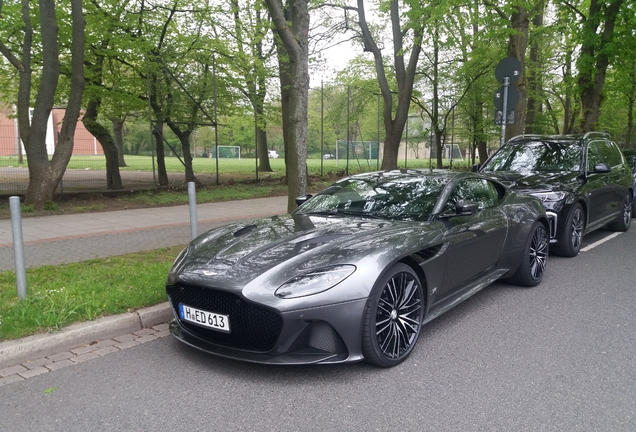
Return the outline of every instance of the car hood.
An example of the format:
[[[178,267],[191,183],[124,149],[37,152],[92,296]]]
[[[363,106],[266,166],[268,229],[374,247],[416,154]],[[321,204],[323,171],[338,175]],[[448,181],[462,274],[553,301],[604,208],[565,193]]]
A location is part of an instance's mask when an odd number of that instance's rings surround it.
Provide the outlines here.
[[[396,257],[404,250],[414,247],[429,237],[432,242],[441,234],[440,222],[399,222],[366,218],[295,215],[285,215],[233,224],[211,230],[195,239],[176,260],[168,279],[168,284],[189,283],[243,293],[244,297],[252,298],[267,294],[272,297],[275,290],[288,280],[297,275],[315,269],[343,264],[358,266],[367,266],[369,261],[375,262],[380,269],[388,253]]]
[[[484,174],[491,176],[495,178],[513,190],[523,193],[528,194],[540,192],[563,191],[573,191],[578,185],[577,179],[579,172],[563,171],[560,172],[531,172],[527,173],[511,172],[485,172]]]

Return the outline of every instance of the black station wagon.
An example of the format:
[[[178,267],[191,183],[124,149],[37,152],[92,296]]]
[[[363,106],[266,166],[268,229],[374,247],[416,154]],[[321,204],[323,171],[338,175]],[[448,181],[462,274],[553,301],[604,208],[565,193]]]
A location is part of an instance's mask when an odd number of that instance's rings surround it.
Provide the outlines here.
[[[581,247],[583,234],[605,226],[614,231],[626,231],[630,226],[632,214],[632,202],[634,195],[634,183],[630,166],[618,147],[606,133],[590,132],[583,135],[557,135],[553,136],[525,135],[514,137],[501,147],[481,166],[477,165],[473,169],[497,179],[514,190],[540,198],[543,202],[550,220],[550,233],[551,251],[558,255],[571,257],[577,255]]]

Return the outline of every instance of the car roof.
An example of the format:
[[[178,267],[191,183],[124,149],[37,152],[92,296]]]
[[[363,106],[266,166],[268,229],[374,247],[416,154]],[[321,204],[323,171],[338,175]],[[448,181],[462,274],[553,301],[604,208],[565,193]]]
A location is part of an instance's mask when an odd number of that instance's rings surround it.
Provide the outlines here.
[[[559,142],[568,143],[578,143],[582,144],[584,141],[596,139],[602,139],[611,140],[611,137],[608,133],[592,131],[584,134],[574,134],[552,135],[531,134],[519,135],[512,138],[507,142],[509,143],[528,142],[539,141],[559,143]]]
[[[472,172],[462,171],[454,171],[446,169],[425,169],[415,168],[413,169],[403,169],[379,171],[358,174],[350,176],[349,178],[360,179],[374,179],[379,180],[383,177],[394,180],[401,179],[406,179],[430,177],[445,178],[449,180],[460,177],[482,177],[481,174],[477,174]]]

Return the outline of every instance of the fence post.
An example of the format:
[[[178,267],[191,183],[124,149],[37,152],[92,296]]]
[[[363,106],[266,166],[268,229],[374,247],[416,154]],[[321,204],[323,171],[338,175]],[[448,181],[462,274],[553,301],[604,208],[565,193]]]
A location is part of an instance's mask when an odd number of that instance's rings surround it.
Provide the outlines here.
[[[190,215],[191,235],[191,239],[197,238],[198,233],[198,221],[196,203],[196,188],[194,182],[188,182],[188,189],[189,203]]]
[[[20,199],[17,195],[10,197],[10,208],[12,228],[13,243],[15,263],[16,282],[17,288],[18,299],[22,300],[26,298],[27,290],[25,266],[24,251],[22,228],[21,218]]]

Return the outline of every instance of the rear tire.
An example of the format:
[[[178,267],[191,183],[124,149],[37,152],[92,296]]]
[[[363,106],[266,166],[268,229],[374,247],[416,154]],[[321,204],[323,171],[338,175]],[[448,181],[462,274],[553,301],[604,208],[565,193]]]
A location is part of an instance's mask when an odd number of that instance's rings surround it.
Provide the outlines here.
[[[609,224],[608,227],[611,230],[617,232],[624,232],[628,230],[631,223],[632,215],[632,204],[630,195],[626,195],[623,201],[622,206],[621,213],[618,219],[614,222]]]
[[[385,276],[378,280],[371,293],[365,308],[364,321],[362,335],[362,351],[366,362],[382,367],[393,367],[406,359],[413,349],[419,336],[423,319],[424,307],[424,292],[418,276],[412,268],[405,264],[399,263],[389,269]]]
[[[532,229],[523,253],[523,257],[520,265],[516,272],[509,280],[513,284],[529,287],[537,286],[541,281],[545,272],[547,265],[549,245],[549,237],[546,229],[541,222],[535,222]]]
[[[558,243],[552,247],[552,251],[557,255],[567,257],[573,257],[577,255],[580,250],[585,229],[585,219],[583,209],[580,203],[575,203],[571,209],[564,224],[559,228],[558,239]]]

